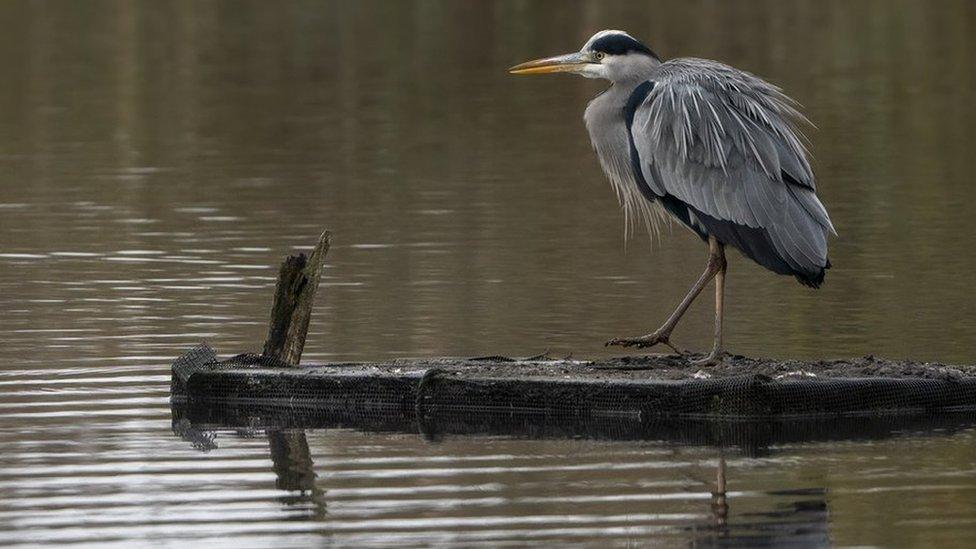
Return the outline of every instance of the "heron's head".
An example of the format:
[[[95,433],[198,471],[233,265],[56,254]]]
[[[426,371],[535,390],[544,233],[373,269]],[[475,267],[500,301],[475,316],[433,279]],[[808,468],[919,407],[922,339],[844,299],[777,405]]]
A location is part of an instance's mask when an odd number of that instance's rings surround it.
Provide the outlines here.
[[[539,74],[559,72],[576,73],[588,78],[601,78],[615,82],[642,79],[648,71],[660,63],[659,57],[649,48],[625,32],[618,30],[605,30],[597,33],[586,42],[580,51],[562,55],[534,60],[511,67],[508,71],[513,74]]]

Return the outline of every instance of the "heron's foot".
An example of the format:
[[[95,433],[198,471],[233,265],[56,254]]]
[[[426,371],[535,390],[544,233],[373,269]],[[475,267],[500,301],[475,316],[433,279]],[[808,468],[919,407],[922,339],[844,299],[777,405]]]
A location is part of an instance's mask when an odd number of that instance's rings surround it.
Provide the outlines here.
[[[660,330],[643,336],[631,338],[615,338],[607,341],[604,346],[615,346],[645,348],[652,347],[659,344],[665,345],[673,350],[677,353],[682,355],[686,353],[673,346],[669,340],[670,332],[665,332]]]
[[[722,359],[726,356],[726,352],[719,350],[714,350],[703,358],[691,361],[690,363],[695,366],[702,367],[715,366],[722,363]]]

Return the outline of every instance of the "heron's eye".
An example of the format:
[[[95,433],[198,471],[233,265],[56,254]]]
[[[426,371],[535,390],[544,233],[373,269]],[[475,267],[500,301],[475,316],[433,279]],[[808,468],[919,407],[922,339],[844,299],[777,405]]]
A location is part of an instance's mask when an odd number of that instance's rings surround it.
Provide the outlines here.
[[[597,60],[603,60],[606,56],[606,54],[602,52],[597,52],[595,56]]]

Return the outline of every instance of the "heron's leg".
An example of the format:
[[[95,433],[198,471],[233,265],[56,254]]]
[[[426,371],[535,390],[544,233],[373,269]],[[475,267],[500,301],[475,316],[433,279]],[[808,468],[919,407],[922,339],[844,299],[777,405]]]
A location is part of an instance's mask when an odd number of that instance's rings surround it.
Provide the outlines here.
[[[724,272],[725,267],[724,246],[710,235],[709,240],[709,258],[704,271],[678,306],[660,328],[649,334],[634,338],[617,338],[609,340],[606,345],[618,345],[626,347],[635,346],[639,348],[650,347],[660,343],[664,344],[679,352],[669,341],[670,334],[695,299],[701,292],[712,278],[720,272]]]
[[[724,255],[724,247],[721,243],[717,243],[717,252],[720,257],[719,265],[720,269],[715,275],[715,316],[713,348],[707,356],[700,360],[694,363],[698,365],[713,365],[719,362],[722,354],[722,342],[724,302],[725,277],[727,270],[727,262]],[[710,245],[710,250],[712,254],[716,254],[716,248]]]

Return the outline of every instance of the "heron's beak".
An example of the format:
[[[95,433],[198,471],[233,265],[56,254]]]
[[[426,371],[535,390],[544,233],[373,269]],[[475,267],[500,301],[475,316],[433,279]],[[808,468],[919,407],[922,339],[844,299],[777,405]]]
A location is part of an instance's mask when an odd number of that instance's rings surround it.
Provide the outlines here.
[[[587,64],[594,63],[595,59],[588,53],[578,52],[574,53],[529,61],[509,68],[510,74],[540,74],[560,72],[580,72]]]

